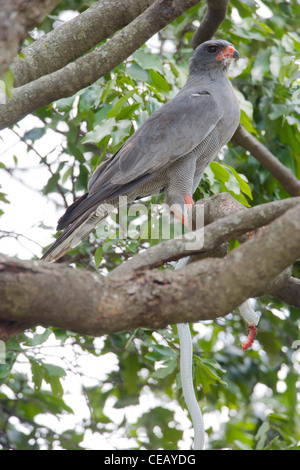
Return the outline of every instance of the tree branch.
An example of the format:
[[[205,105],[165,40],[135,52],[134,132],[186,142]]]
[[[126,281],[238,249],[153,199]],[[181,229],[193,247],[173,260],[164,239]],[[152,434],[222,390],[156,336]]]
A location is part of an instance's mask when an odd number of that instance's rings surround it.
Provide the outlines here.
[[[207,9],[204,17],[200,25],[194,34],[192,39],[191,44],[194,50],[199,44],[208,40],[212,39],[215,34],[223,22],[226,18],[229,0],[207,0]]]
[[[47,75],[63,67],[77,59],[101,42],[110,37],[118,30],[126,26],[138,16],[156,0],[109,0],[100,0],[76,17],[56,28],[52,31],[45,35],[23,50],[23,57],[15,60],[11,67],[14,77],[14,86],[18,87],[35,80],[40,77]]]
[[[196,253],[202,253],[211,251],[218,246],[223,243],[239,237],[246,233],[268,224],[288,210],[300,204],[300,197],[262,204],[235,214],[228,215],[220,220],[215,221],[206,226],[204,232],[204,242],[203,247],[188,248],[192,241],[189,233],[180,238],[171,239],[149,248],[145,251],[133,257],[119,266],[112,272],[111,276],[115,277],[129,272],[158,267],[170,261],[178,260],[179,258]],[[195,239],[201,239],[203,236],[203,230],[201,227],[198,231],[194,232]]]
[[[289,169],[284,166],[266,147],[253,136],[240,124],[231,141],[234,145],[242,147],[250,152],[262,165],[265,168],[277,179],[287,193],[293,196],[300,196],[300,182]]]
[[[207,320],[226,315],[248,298],[263,295],[274,278],[294,262],[300,255],[300,205],[298,204],[271,223],[238,248],[232,251],[223,259],[207,259],[191,263],[188,267],[175,272],[170,270],[148,270],[117,277],[109,276],[105,277],[79,269],[39,262],[20,261],[0,255],[0,318],[6,321],[28,322],[35,325],[54,326],[85,334],[98,335],[140,327],[156,329],[171,323]]]
[[[275,297],[292,306],[300,309],[300,279],[299,279],[291,277],[287,281],[287,282],[282,285],[279,289],[274,292],[272,292],[272,296]]]
[[[53,10],[60,0],[9,0],[0,0],[0,48],[1,52],[0,61],[0,78],[2,78],[5,74],[18,52],[22,41],[27,35],[30,30],[41,23],[49,12]]]
[[[128,57],[151,37],[193,5],[197,4],[199,0],[156,0],[149,8],[105,44],[59,70],[13,90],[13,98],[4,105],[0,106],[0,130],[15,123],[26,115],[58,99],[71,96],[81,89],[92,84],[102,76],[106,74]]]

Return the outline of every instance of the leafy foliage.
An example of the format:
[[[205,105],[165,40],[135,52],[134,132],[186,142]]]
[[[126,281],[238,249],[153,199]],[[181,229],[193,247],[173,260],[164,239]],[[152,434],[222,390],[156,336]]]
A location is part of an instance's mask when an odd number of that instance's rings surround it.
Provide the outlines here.
[[[189,431],[184,430],[179,405],[184,409],[179,373],[179,352],[176,326],[157,332],[142,330],[111,335],[104,338],[100,347],[97,339],[50,328],[25,333],[7,344],[6,364],[0,364],[1,389],[0,442],[1,448],[30,449],[77,449],[89,447],[85,436],[101,434],[109,441],[117,436],[122,439],[120,446],[151,449],[175,449],[182,445],[182,439],[189,443]],[[205,413],[209,448],[256,449],[299,449],[300,433],[299,406],[299,363],[292,345],[299,337],[299,312],[269,297],[256,300],[256,309],[263,313],[254,349],[244,354],[238,346],[245,327],[235,312],[224,319],[193,326],[195,383],[200,404]],[[190,42],[197,22],[202,19],[204,8],[202,2],[159,33],[160,48],[156,52],[148,43],[110,73],[79,93],[38,110],[35,114],[38,124],[22,136],[31,151],[46,136],[52,133],[61,138],[59,148],[40,159],[40,163],[48,172],[48,179],[41,191],[61,207],[86,191],[89,176],[106,157],[115,153],[141,123],[181,88],[188,75],[188,59],[192,53]],[[241,120],[246,129],[262,142],[300,179],[300,75],[299,68],[300,40],[298,25],[300,6],[297,2],[264,0],[268,18],[261,16],[260,6],[253,0],[231,0],[228,15],[216,36],[231,40],[240,52],[241,60],[231,71],[242,111]],[[277,181],[248,153],[229,144],[219,159],[210,165],[195,195],[195,200],[219,192],[229,192],[239,201],[248,206],[288,197]],[[121,225],[118,221],[102,240],[95,234],[68,254],[68,260],[78,267],[107,273],[132,255],[161,240],[149,238],[149,227],[136,225],[135,237],[128,239],[115,239]],[[78,361],[81,356],[87,361],[94,360],[100,370],[102,357],[114,357],[114,367],[91,384],[84,376],[84,369],[73,367],[72,361],[53,358],[48,351],[49,342],[54,341],[55,350],[72,348]],[[80,381],[86,412],[82,420],[69,428],[47,425],[47,416],[72,416],[74,410],[68,404],[68,387],[65,381],[70,374]],[[39,29],[49,32],[57,16],[66,9],[82,11],[87,5],[80,1],[64,0]],[[156,196],[146,202],[150,210],[150,202],[160,205],[163,196]],[[4,194],[0,192],[0,202],[8,203]],[[299,267],[295,266],[295,275],[299,276]],[[159,213],[153,223],[159,224]]]

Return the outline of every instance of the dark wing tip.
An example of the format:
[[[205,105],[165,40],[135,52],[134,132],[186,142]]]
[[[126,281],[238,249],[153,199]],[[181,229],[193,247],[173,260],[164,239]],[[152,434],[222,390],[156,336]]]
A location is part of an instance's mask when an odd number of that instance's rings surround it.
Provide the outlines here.
[[[77,218],[80,214],[80,212],[76,210],[83,200],[85,200],[88,195],[88,193],[87,193],[77,199],[74,203],[69,206],[63,216],[59,219],[57,227],[57,231],[59,231],[65,228]]]

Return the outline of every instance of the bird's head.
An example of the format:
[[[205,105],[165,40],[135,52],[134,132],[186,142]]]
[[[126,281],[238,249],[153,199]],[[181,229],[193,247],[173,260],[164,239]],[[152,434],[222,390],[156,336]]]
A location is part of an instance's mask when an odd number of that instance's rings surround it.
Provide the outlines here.
[[[202,70],[219,69],[226,70],[234,60],[239,58],[239,54],[232,44],[224,40],[211,40],[205,42],[201,44],[196,48],[192,57],[190,60],[190,73],[202,71]]]

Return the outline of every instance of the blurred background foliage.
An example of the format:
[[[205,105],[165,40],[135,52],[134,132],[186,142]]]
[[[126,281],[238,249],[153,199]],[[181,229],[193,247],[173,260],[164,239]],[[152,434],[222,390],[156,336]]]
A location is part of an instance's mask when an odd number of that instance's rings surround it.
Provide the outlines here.
[[[141,449],[174,449],[191,447],[192,430],[182,397],[179,373],[179,349],[176,326],[156,332],[141,329],[99,338],[86,337],[54,328],[37,328],[7,342],[7,363],[0,365],[0,449],[84,449],[92,447],[93,437],[101,435],[109,447]],[[242,320],[235,312],[224,318],[191,326],[195,347],[194,366],[195,385],[206,425],[207,449],[299,449],[300,435],[299,400],[299,311],[268,296],[255,300],[255,308],[262,313],[258,334],[253,349],[244,354],[239,346],[245,332]],[[72,97],[60,100],[35,112],[35,126],[20,136],[30,152],[51,130],[60,142],[50,153],[40,157],[40,164],[48,174],[47,182],[41,190],[56,205],[58,217],[67,205],[86,191],[89,177],[100,162],[114,153],[142,122],[161,105],[174,96],[186,81],[193,33],[203,17],[206,5],[202,2],[185,13],[110,73]],[[232,41],[242,57],[229,71],[241,105],[241,121],[245,128],[264,144],[300,179],[300,52],[300,1],[264,0],[231,0],[226,19],[215,37]],[[195,200],[220,192],[229,192],[247,207],[289,197],[280,185],[254,158],[241,148],[229,144],[207,170],[195,196]],[[134,254],[160,240],[148,240],[145,225],[136,227],[135,238],[116,241],[117,224],[102,241],[94,234],[64,258],[73,265],[105,274]],[[47,32],[73,12],[81,12],[94,2],[64,0],[44,22],[25,42],[25,47],[43,32]],[[105,370],[99,379],[88,380],[86,364],[90,362],[100,371]],[[71,405],[70,375],[79,385],[77,404]],[[163,203],[162,195],[145,200],[146,205]],[[0,192],[1,214],[5,211],[8,196]],[[15,169],[27,155],[14,155]],[[85,411],[84,416],[76,416],[78,401]],[[300,269],[296,262],[293,275],[299,277]],[[54,234],[55,227],[44,228]],[[0,168],[5,171],[5,163],[0,163]],[[17,124],[12,132],[19,132]]]

